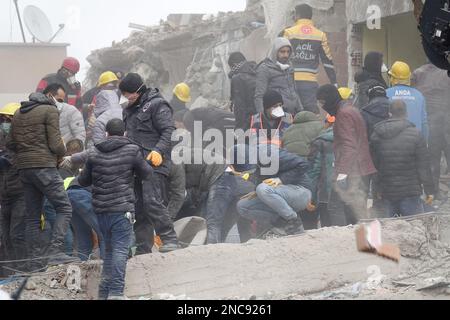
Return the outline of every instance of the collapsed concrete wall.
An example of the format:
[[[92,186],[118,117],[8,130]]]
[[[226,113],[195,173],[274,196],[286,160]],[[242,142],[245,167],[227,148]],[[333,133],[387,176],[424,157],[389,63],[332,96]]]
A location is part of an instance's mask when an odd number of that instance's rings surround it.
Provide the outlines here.
[[[212,106],[225,107],[229,99],[229,85],[227,60],[230,53],[238,50],[243,52],[249,60],[260,62],[269,54],[272,40],[283,28],[294,23],[287,12],[293,9],[299,1],[292,0],[281,3],[275,1],[269,2],[265,0],[249,0],[247,8],[244,12],[230,13],[219,13],[217,17],[205,16],[200,20],[197,15],[186,18],[175,16],[155,27],[149,27],[144,31],[134,31],[130,37],[107,48],[94,51],[87,59],[91,65],[84,84],[87,89],[95,84],[101,72],[110,69],[121,69],[125,72],[137,72],[141,74],[148,85],[161,88],[169,99],[173,85],[183,81],[189,84],[192,89],[194,107]],[[344,1],[320,0],[322,1],[308,1],[316,8],[327,10],[316,10],[315,21],[318,27],[329,33],[330,46],[335,57],[340,85],[345,85],[347,81],[347,53],[345,41],[346,26]],[[320,81],[327,82],[322,69]],[[271,23],[266,22],[267,17],[272,17]],[[189,24],[181,23],[182,20],[191,21]],[[280,7],[275,11],[273,3]]]

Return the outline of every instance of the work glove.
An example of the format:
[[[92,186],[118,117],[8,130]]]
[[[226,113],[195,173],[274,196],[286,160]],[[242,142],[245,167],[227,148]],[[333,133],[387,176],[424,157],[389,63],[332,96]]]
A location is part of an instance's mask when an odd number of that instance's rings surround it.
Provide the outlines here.
[[[275,188],[281,185],[282,185],[282,181],[278,178],[273,178],[275,179],[268,179],[264,181],[265,185],[266,183],[267,185]]]
[[[70,156],[65,156],[67,157],[63,157],[62,161],[59,164],[59,168],[69,170],[71,170],[72,166],[72,161]]]
[[[337,185],[340,189],[344,190],[348,190],[349,188],[348,179],[348,175],[344,174],[339,174],[337,178]]]
[[[161,166],[163,162],[163,158],[161,154],[160,153],[156,151],[152,151],[147,158],[147,162],[148,161],[155,167],[159,167]]]
[[[434,197],[433,195],[428,195],[425,202],[427,205],[431,206],[433,205]]]
[[[316,212],[317,208],[312,202],[309,202],[306,208],[307,211],[311,213],[312,213]]]

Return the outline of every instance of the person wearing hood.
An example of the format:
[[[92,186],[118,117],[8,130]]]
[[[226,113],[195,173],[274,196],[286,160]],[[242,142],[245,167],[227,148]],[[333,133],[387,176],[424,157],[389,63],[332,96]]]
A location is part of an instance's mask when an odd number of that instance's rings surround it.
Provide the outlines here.
[[[141,147],[141,151],[146,159],[152,164],[155,172],[152,180],[137,180],[136,186],[137,200],[136,212],[137,222],[135,227],[137,246],[137,254],[144,254],[151,253],[154,240],[153,236],[155,231],[164,243],[160,251],[167,252],[179,249],[177,236],[167,208],[168,198],[168,178],[170,171],[172,144],[172,134],[175,129],[173,117],[173,111],[170,105],[163,97],[158,89],[147,88],[139,74],[129,73],[120,84],[121,94],[130,102],[123,112],[123,117],[126,127],[127,137]]]
[[[234,112],[236,120],[236,129],[242,129],[245,131],[249,129],[251,116],[257,113],[255,105],[256,73],[256,68],[257,66],[255,62],[249,62],[241,52],[233,52],[230,56],[228,62],[229,66],[231,69],[229,77],[231,81],[231,95],[232,111]]]
[[[354,79],[357,85],[357,95],[355,101],[354,106],[360,109],[366,106],[369,102],[368,91],[369,87],[374,86],[380,86],[386,89],[388,87],[383,77],[383,73],[389,72],[386,66],[383,62],[384,57],[382,53],[378,52],[369,52],[365,57],[363,70],[356,73]]]
[[[437,193],[436,198],[440,200],[441,196],[439,189],[441,170],[441,161],[443,152],[447,155],[447,149],[450,144],[449,133],[449,121],[448,110],[450,102],[450,80],[446,70],[441,70],[429,62],[414,72],[411,80],[414,87],[420,91],[425,97],[427,107],[429,128],[429,149],[434,180]],[[447,166],[450,166],[449,158],[447,158]]]
[[[369,101],[368,105],[361,109],[361,113],[366,123],[368,134],[369,140],[372,134],[374,126],[378,123],[385,120],[389,119],[389,112],[390,102],[387,96],[386,90],[385,88],[374,83],[368,90],[368,95]]]
[[[94,109],[94,113],[96,120],[92,130],[92,141],[94,145],[98,144],[105,139],[106,135],[106,125],[110,120],[115,119],[122,119],[123,109],[119,103],[119,98],[116,92],[112,90],[103,90],[97,95],[96,104]]]
[[[312,20],[313,16],[313,8],[307,4],[300,4],[295,9],[295,18],[296,22],[294,26],[285,30],[283,36],[291,41],[294,53],[292,59],[295,72],[295,77],[296,89],[305,110],[315,113],[319,113],[316,96],[319,87],[318,82],[318,76],[320,63],[321,61],[331,83],[338,87],[337,78],[332,56],[327,37],[325,33],[315,27]]]
[[[81,140],[84,144],[86,140],[86,131],[82,114],[77,108],[64,102],[66,93],[61,85],[56,84],[52,84],[45,89],[43,93],[48,97],[53,100],[54,100],[60,114],[60,129],[63,140],[65,144],[70,141],[75,140]]]
[[[42,93],[32,93],[27,102],[23,102],[13,118],[11,132],[8,138],[7,147],[16,154],[16,164],[24,189],[25,204],[27,213],[26,218],[26,240],[28,251],[28,256],[31,260],[29,266],[31,270],[38,270],[44,266],[40,264],[41,260],[40,236],[41,214],[43,210],[44,198],[48,199],[56,211],[57,215],[52,234],[50,245],[44,255],[49,257],[47,264],[54,265],[75,262],[79,259],[67,256],[64,252],[64,239],[70,224],[72,213],[72,208],[64,187],[64,183],[57,169],[58,159],[64,156],[66,149],[61,136],[59,125],[59,114],[55,102]]]
[[[282,141],[283,148],[290,152],[303,157],[307,157],[310,152],[311,143],[319,136],[323,129],[323,122],[320,118],[320,115],[307,111],[303,111],[296,115],[293,123],[284,134]]]
[[[92,186],[92,202],[105,242],[105,254],[101,282],[99,288],[99,300],[124,300],[125,277],[127,261],[132,238],[135,210],[135,198],[134,185],[135,175],[142,181],[146,181],[152,178],[153,168],[144,160],[141,149],[129,139],[124,137],[125,125],[121,119],[111,119],[106,126],[107,138],[89,151],[88,159],[84,169],[78,179],[79,184],[84,187]]]
[[[412,74],[409,65],[401,61],[396,61],[389,71],[389,74],[391,86],[387,91],[387,96],[391,101],[400,100],[404,101],[407,106],[408,116],[408,120],[415,125],[424,136],[427,143],[429,139],[429,131],[427,107],[425,98],[420,91],[412,87],[411,86],[411,82]]]
[[[250,130],[251,128],[251,134],[258,139],[258,144],[269,144],[281,147],[282,145],[282,140],[286,131],[291,125],[293,121],[292,115],[285,112],[284,105],[284,100],[280,93],[276,91],[267,91],[263,98],[263,102],[264,112],[258,113],[251,117]]]
[[[370,176],[377,172],[372,161],[370,152],[366,125],[362,116],[358,109],[354,108],[351,102],[342,100],[337,88],[332,85],[325,85],[319,88],[317,97],[322,109],[332,116],[336,117],[334,129],[335,176],[336,185],[335,187],[344,205],[344,211],[345,217],[341,215],[341,220],[338,225],[356,224],[359,220],[367,218],[367,200],[369,189]]]
[[[284,103],[284,111],[293,115],[294,115],[303,110],[303,108],[299,97],[295,89],[294,70],[289,63],[291,57],[293,52],[292,46],[289,40],[285,38],[276,38],[274,42],[270,57],[261,62],[258,66],[257,70],[255,96],[255,106],[257,112],[263,112],[264,110],[263,97],[267,91],[276,91],[283,97]]]
[[[426,143],[420,132],[407,118],[407,107],[404,101],[398,100],[391,103],[390,112],[393,118],[376,124],[371,140],[371,145],[374,152],[374,159],[378,172],[381,194],[387,214],[391,217],[397,216],[408,216],[423,213],[424,209],[421,197],[424,191],[427,196],[427,204],[431,205],[434,198],[435,191]]]

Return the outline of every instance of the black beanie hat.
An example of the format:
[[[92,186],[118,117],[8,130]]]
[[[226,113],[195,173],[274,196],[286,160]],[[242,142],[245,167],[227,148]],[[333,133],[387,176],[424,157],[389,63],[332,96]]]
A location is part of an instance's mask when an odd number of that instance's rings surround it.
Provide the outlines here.
[[[142,85],[144,84],[142,79],[140,75],[136,73],[130,73],[126,75],[126,76],[121,82],[119,86],[119,89],[123,92],[134,93],[138,91],[139,89],[140,93],[146,89],[146,87]]]
[[[264,109],[268,109],[280,103],[283,104],[284,102],[282,96],[278,92],[271,90],[266,92],[263,98],[263,103]]]
[[[231,67],[232,67],[236,64],[238,64],[242,62],[245,62],[246,60],[245,56],[240,52],[234,52],[232,53],[231,53],[228,61],[228,65]]]
[[[364,65],[364,69],[368,71],[369,72],[376,74],[381,74],[381,72],[383,64],[383,54],[379,52],[370,52],[365,56]]]
[[[303,4],[296,6],[295,11],[296,11],[296,15],[298,18],[307,19],[312,19],[313,14],[313,10],[312,7],[307,4]]]
[[[317,99],[325,101],[325,105],[322,108],[332,116],[336,116],[338,104],[342,101],[342,97],[340,95],[338,90],[334,85],[328,84],[320,87],[317,94]]]

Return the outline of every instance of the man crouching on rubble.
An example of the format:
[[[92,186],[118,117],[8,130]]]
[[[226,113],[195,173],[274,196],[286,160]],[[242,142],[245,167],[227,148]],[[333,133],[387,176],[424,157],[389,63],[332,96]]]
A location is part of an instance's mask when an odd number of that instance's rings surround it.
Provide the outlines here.
[[[300,214],[310,206],[312,197],[311,188],[311,182],[307,174],[309,168],[309,164],[307,160],[299,156],[290,153],[274,146],[258,146],[258,148],[252,148],[258,150],[258,161],[255,178],[257,187],[256,191],[246,196],[239,201],[237,208],[238,212],[243,218],[255,221],[259,224],[267,225],[267,230],[271,229],[281,235],[288,235],[301,234],[305,232]],[[261,148],[269,152],[270,159],[275,156],[279,162],[277,173],[273,175],[267,175],[263,172],[265,167],[261,162]],[[238,173],[245,167],[239,164],[235,164],[233,167]],[[246,152],[251,152],[252,147],[242,147],[247,149]],[[249,155],[246,161],[253,158]],[[242,148],[241,145],[236,148]]]
[[[125,127],[123,121],[119,119],[113,119],[106,125],[107,138],[89,150],[86,165],[79,178],[79,184],[84,187],[93,186],[93,208],[98,217],[99,225],[105,241],[105,254],[101,281],[99,289],[99,300],[125,300],[124,293],[127,260],[132,237],[135,207],[134,180],[135,175],[142,180],[147,180],[153,176],[153,169],[144,159],[139,147],[133,144],[128,138],[124,137]]]

